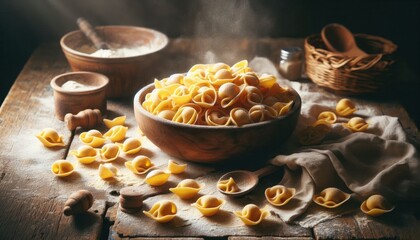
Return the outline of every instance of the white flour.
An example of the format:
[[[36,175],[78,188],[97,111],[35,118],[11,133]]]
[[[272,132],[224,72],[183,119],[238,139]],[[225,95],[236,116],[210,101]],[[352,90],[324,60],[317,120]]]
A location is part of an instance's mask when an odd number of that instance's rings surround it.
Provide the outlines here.
[[[98,57],[109,58],[130,57],[139,55],[143,55],[151,52],[152,48],[148,45],[142,45],[140,46],[128,48],[127,47],[111,49],[100,49],[91,54],[91,56]]]

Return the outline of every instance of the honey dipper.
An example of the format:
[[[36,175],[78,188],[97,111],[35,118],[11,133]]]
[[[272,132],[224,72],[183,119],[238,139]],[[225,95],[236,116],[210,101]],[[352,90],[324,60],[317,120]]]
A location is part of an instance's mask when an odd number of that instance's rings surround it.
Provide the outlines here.
[[[63,210],[64,215],[68,216],[75,215],[80,214],[78,213],[86,212],[93,204],[94,198],[93,200],[93,195],[87,190],[80,190],[76,192],[71,194],[68,199],[65,203]]]
[[[73,130],[80,126],[80,127],[90,129],[94,128],[96,126],[103,121],[102,115],[99,109],[86,109],[81,111],[75,115],[69,113],[65,115],[64,120],[69,130]]]

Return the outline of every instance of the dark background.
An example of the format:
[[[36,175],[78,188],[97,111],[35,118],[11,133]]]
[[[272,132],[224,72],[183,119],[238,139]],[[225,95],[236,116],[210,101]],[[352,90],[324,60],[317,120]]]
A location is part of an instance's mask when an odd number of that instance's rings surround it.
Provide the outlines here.
[[[134,25],[153,28],[165,33],[170,37],[191,37],[195,36],[206,37],[218,36],[239,37],[296,37],[303,38],[311,34],[319,33],[322,27],[328,23],[337,22],[347,26],[352,32],[376,35],[390,39],[399,46],[398,53],[404,66],[414,71],[408,77],[395,81],[400,86],[396,95],[401,96],[401,100],[417,122],[420,117],[419,108],[416,102],[403,96],[420,96],[419,85],[419,34],[420,30],[419,19],[419,1],[402,0],[326,1],[282,0],[245,0],[241,1],[225,0],[0,0],[0,49],[1,63],[0,67],[1,85],[0,102],[2,102],[14,81],[31,54],[41,42],[58,42],[61,36],[70,31],[77,29],[76,20],[80,16],[84,17],[94,25]]]

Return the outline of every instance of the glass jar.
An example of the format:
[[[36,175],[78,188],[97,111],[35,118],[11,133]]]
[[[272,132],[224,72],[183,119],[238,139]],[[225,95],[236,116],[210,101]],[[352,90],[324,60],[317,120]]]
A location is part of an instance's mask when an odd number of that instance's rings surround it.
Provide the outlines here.
[[[292,81],[297,80],[301,78],[302,72],[302,49],[299,47],[288,47],[290,48],[285,48],[281,49],[280,54],[279,73],[285,78]]]

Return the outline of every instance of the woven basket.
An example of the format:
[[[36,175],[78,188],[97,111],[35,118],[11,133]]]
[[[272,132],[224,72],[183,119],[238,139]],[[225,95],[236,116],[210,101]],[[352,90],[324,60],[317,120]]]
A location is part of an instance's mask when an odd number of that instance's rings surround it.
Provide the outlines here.
[[[392,67],[395,62],[395,58],[394,54],[397,48],[395,44],[388,40],[381,37],[364,34],[355,34],[357,45],[369,55],[362,57],[348,57],[328,51],[319,34],[310,36],[305,39],[305,45],[306,71],[309,78],[318,85],[345,94],[360,94],[377,92],[387,81],[392,73]]]

